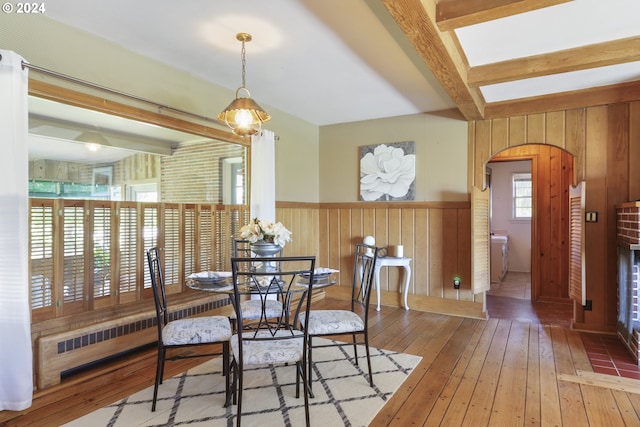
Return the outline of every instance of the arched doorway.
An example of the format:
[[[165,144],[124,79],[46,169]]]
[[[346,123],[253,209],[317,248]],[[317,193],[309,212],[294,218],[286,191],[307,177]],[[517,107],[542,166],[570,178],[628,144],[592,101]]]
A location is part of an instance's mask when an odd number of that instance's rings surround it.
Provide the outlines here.
[[[573,156],[563,149],[547,144],[527,144],[503,150],[492,157],[489,161],[506,161],[531,160],[531,176],[533,187],[533,212],[531,220],[531,302],[551,302],[570,303],[569,292],[569,272],[570,264],[569,241],[569,193],[573,180]]]

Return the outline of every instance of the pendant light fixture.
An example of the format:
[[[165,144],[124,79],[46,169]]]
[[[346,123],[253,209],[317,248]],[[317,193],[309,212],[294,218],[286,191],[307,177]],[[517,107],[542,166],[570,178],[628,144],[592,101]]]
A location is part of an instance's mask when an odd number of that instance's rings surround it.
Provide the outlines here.
[[[237,89],[235,99],[218,115],[218,119],[224,122],[232,129],[233,133],[242,137],[254,135],[260,132],[262,124],[270,120],[271,116],[266,112],[252,99],[249,91],[245,86],[245,68],[246,64],[245,55],[245,43],[252,41],[252,36],[247,33],[238,33],[235,38],[242,43],[241,57],[242,59],[242,86]]]

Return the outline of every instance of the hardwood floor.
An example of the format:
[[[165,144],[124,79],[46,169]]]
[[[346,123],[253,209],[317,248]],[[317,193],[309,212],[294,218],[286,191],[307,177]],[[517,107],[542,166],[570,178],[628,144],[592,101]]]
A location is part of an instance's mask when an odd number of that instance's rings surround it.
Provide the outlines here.
[[[376,417],[371,426],[543,426],[640,426],[640,382],[594,373],[579,333],[561,325],[551,325],[529,319],[491,318],[485,321],[386,307],[379,312],[372,311],[370,330],[371,345],[422,356],[423,360]],[[61,385],[36,393],[32,408],[22,412],[0,412],[0,424],[4,426],[53,426],[62,424],[152,384],[155,366],[155,349],[150,348],[64,380]],[[200,362],[196,359],[168,362],[166,375],[174,375]],[[313,304],[317,308],[346,306],[345,301],[323,300]],[[311,420],[315,425],[322,425],[321,420]]]

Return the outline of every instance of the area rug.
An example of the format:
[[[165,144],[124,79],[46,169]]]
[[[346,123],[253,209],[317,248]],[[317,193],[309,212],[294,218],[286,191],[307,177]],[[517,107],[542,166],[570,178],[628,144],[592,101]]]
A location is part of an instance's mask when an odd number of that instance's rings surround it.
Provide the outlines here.
[[[375,387],[371,388],[366,377],[366,358],[360,357],[360,366],[355,366],[347,356],[354,350],[350,346],[324,348],[314,350],[315,367],[313,389],[315,397],[310,399],[310,415],[312,425],[325,426],[367,426],[419,362],[421,357],[379,349],[371,348],[372,367]],[[71,427],[100,426],[236,426],[236,405],[224,409],[224,378],[221,374],[221,360],[216,358],[163,382],[159,389],[156,411],[151,413],[152,386],[104,408],[97,410],[66,425]],[[304,425],[304,397],[295,398],[295,366],[263,366],[245,372],[242,422],[243,426],[267,426],[271,427]],[[363,347],[358,350],[360,356],[365,355]]]

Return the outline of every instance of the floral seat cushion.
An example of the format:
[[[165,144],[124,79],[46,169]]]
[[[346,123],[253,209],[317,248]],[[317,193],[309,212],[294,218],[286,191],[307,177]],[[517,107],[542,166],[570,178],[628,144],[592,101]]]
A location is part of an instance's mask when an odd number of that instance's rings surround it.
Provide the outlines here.
[[[303,347],[303,333],[299,331],[293,331],[293,334],[296,338],[291,338],[292,332],[283,330],[277,331],[273,339],[255,340],[243,340],[243,365],[279,364],[290,363],[294,363],[302,360],[304,348]],[[234,334],[231,339],[231,345],[234,357],[239,359],[239,351],[238,334]],[[258,331],[254,336],[254,332],[249,332],[242,335],[248,337],[271,338],[271,332],[266,331]],[[284,337],[279,340],[278,337]]]
[[[232,334],[228,317],[222,316],[208,316],[204,317],[185,318],[169,322],[162,328],[162,338],[165,346],[192,344],[211,343],[225,341],[229,340]]]
[[[346,310],[313,310],[308,313],[300,313],[300,321],[303,326],[308,328],[310,335],[323,335],[363,331],[365,327],[362,319],[356,313]]]

